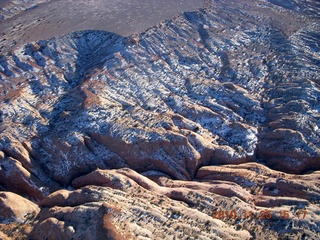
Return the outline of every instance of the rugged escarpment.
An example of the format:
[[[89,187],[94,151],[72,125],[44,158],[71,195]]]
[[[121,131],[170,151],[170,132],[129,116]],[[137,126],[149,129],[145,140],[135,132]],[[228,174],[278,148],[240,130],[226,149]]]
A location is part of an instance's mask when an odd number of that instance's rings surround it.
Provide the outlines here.
[[[264,233],[276,238],[292,237],[298,239],[319,237],[319,227],[320,113],[320,89],[319,85],[320,49],[319,4],[313,1],[288,1],[285,5],[279,1],[227,1],[207,1],[204,8],[194,12],[187,12],[171,20],[165,21],[144,32],[127,37],[104,31],[84,31],[20,46],[0,57],[0,190],[17,194],[39,204],[42,210],[35,219],[26,219],[34,228],[25,231],[33,239],[43,239],[53,225],[50,239],[89,239],[154,238],[172,239],[176,238],[223,239],[263,239]],[[237,218],[212,218],[216,210],[237,211]],[[12,226],[0,227],[6,235],[10,235],[10,229],[21,226],[14,222]],[[272,219],[259,218],[261,211],[271,210]],[[286,219],[278,214],[288,211],[290,217]],[[243,217],[243,212],[259,217]],[[31,202],[25,209],[34,209]]]

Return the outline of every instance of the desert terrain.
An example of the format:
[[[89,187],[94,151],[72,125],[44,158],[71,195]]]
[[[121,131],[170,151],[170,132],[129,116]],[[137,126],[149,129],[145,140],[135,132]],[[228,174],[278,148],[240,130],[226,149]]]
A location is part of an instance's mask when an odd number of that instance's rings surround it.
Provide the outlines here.
[[[320,2],[308,0],[264,0],[150,1],[138,0],[125,2],[114,0],[80,1],[27,1],[18,0],[0,2],[0,235],[0,239],[248,239],[320,239]]]

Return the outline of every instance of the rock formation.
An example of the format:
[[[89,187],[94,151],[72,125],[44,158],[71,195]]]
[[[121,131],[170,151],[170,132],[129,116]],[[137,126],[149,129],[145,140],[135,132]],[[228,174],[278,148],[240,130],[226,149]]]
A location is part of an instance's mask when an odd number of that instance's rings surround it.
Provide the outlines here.
[[[76,31],[49,39],[32,41],[24,45],[18,44],[2,51],[0,58],[0,189],[3,196],[21,195],[15,200],[23,203],[20,210],[3,200],[1,208],[11,210],[0,225],[0,237],[19,239],[263,239],[267,236],[272,239],[318,239],[320,230],[319,206],[320,152],[320,77],[320,5],[315,1],[290,0],[285,2],[274,0],[242,1],[208,0],[198,11],[187,11],[169,20],[162,21],[153,27],[128,36],[100,30]],[[30,212],[34,212],[22,224],[16,220],[17,214]],[[7,23],[16,17],[5,16]],[[15,229],[21,229],[21,235],[15,235]]]

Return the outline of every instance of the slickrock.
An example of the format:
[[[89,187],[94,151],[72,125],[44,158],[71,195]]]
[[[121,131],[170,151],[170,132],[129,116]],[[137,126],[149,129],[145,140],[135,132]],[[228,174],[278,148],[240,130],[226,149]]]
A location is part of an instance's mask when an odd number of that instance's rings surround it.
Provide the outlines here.
[[[1,209],[0,216],[0,221],[1,223],[6,222],[11,222],[15,221],[22,222],[26,220],[29,214],[30,215],[37,215],[40,210],[37,204],[33,203],[30,201],[16,194],[8,192],[0,192]]]
[[[320,169],[320,42],[320,5],[315,1],[242,0],[236,1],[222,0],[192,1],[166,1],[156,16],[152,9],[158,9],[160,1],[133,2],[98,0],[72,6],[69,1],[40,1],[4,1],[0,3],[0,156],[0,192],[6,196],[20,195],[17,201],[24,203],[29,199],[41,208],[36,220],[32,218],[1,225],[2,234],[14,239],[186,239],[271,239],[319,239]],[[175,15],[183,6],[187,2],[185,12]],[[150,18],[137,25],[147,14]]]
[[[265,234],[274,239],[293,237],[298,239],[303,235],[315,240],[319,235],[319,199],[320,193],[318,184],[320,173],[315,173],[294,179],[294,175],[273,171],[261,165],[252,163],[236,166],[207,167],[199,172],[199,181],[188,181],[172,180],[163,176],[155,182],[130,169],[106,170],[98,169],[89,174],[75,179],[72,184],[77,190],[61,190],[53,193],[41,201],[42,210],[38,217],[38,222],[31,235],[33,239],[42,239],[46,237],[50,239],[72,233],[69,238],[85,239],[89,233],[93,234],[90,239],[99,239],[111,237],[110,239],[146,239],[160,238],[169,239],[191,237],[196,237],[200,239],[253,239],[263,239]],[[217,211],[233,211],[236,217],[224,217],[218,219],[214,217]],[[268,219],[263,215],[267,210],[272,214],[272,218]],[[302,188],[298,183],[309,179],[308,184]],[[289,218],[280,217],[281,211],[290,214]],[[223,177],[228,173],[235,179],[230,179]],[[49,222],[53,230],[47,235]],[[243,217],[251,211],[254,217]],[[286,191],[281,184],[286,183],[289,187]],[[283,192],[290,192],[290,197],[283,196]],[[66,229],[74,229],[73,232]],[[216,172],[225,173],[220,175]]]
[[[7,235],[0,231],[0,238],[6,240],[10,240],[11,238],[7,236]]]
[[[320,178],[320,173],[319,171],[306,175],[298,175],[286,174],[282,172],[273,171],[262,165],[254,163],[248,163],[235,166],[233,165],[226,165],[222,167],[209,166],[200,168],[197,173],[196,179],[202,181],[211,180],[220,180],[229,182],[233,182],[249,190],[252,194],[257,195],[259,200],[262,194],[262,199],[266,199],[266,196],[273,196],[286,197],[287,200],[289,197],[309,200],[307,201],[317,204],[319,203],[319,186],[318,182]]]
[[[48,219],[52,222],[55,217],[54,229],[52,232],[56,237],[64,233],[67,226],[71,229],[75,228],[77,230],[70,237],[83,239],[87,236],[91,239],[101,239],[104,237],[108,239],[120,239],[124,238],[133,239],[138,239],[153,238],[153,236],[162,237],[166,239],[170,239],[176,237],[184,238],[186,233],[190,236],[198,236],[199,239],[213,239],[217,236],[224,238],[232,235],[236,239],[244,238],[249,239],[249,233],[243,230],[237,231],[223,222],[214,219],[206,214],[194,209],[189,209],[187,204],[177,202],[170,199],[155,191],[149,191],[141,187],[130,179],[124,176],[121,177],[116,174],[111,176],[116,179],[113,182],[124,186],[120,187],[127,190],[124,192],[113,188],[92,186],[79,189],[70,193],[66,202],[70,204],[66,206],[57,205],[55,198],[59,197],[59,193],[49,196],[49,200],[40,204],[47,207],[54,206],[56,207],[44,208],[39,216],[39,222],[31,235],[35,239],[41,239],[45,236],[53,239],[52,235],[47,236],[46,227]],[[127,181],[121,182],[120,177]],[[202,224],[197,226],[197,221]],[[225,228],[220,232],[220,228]]]
[[[26,237],[31,232],[34,225],[35,225],[33,221],[34,217],[39,213],[40,209],[38,205],[16,194],[9,192],[4,192],[0,191],[0,209],[1,207],[0,216],[0,239],[6,240],[9,239],[22,239]]]

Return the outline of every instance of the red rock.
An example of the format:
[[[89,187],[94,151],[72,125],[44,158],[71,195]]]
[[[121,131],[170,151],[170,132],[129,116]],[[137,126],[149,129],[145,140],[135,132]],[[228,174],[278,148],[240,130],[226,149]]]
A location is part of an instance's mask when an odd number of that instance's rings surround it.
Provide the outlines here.
[[[1,161],[0,177],[0,181],[6,189],[21,195],[29,197],[30,199],[39,200],[43,198],[45,194],[40,188],[44,185],[40,180],[36,178],[25,169],[20,162],[10,157]]]
[[[319,106],[320,89],[319,84],[319,6],[313,1],[268,1],[264,0],[218,1],[207,1],[201,10],[186,12],[172,19],[167,13],[188,6],[179,1],[144,1],[147,5],[142,7],[134,1],[121,1],[129,10],[113,3],[101,5],[102,1],[83,1],[73,6],[75,0],[56,1],[48,0],[20,1],[0,1],[0,57],[0,190],[13,192],[38,203],[41,208],[36,221],[26,218],[24,223],[0,224],[0,231],[15,239],[184,239],[188,238],[211,239],[320,239],[319,194],[320,157]],[[129,28],[140,22],[135,29],[157,22],[156,14],[170,17],[145,32],[135,31]],[[297,209],[309,212],[305,218],[280,219],[279,211],[290,211],[291,216],[297,216]],[[11,205],[3,210],[0,205],[0,212],[13,216],[19,212]],[[89,31],[74,32],[79,25],[73,24],[83,16],[80,26],[91,26]],[[75,22],[61,20],[67,11],[84,13],[71,16]],[[98,31],[96,26],[117,29],[117,33]],[[49,34],[60,36],[47,40],[40,40],[39,36]],[[266,211],[273,214],[272,219],[261,219]],[[124,32],[136,32],[130,36],[118,32],[118,24]],[[140,21],[148,10],[151,17],[145,21]],[[36,42],[20,45],[32,36]],[[120,15],[121,10],[138,13]],[[160,5],[171,11],[157,11]],[[32,20],[33,16],[46,17]],[[109,19],[114,26],[105,23]],[[51,21],[49,27],[42,24]]]
[[[10,240],[13,238],[11,238],[4,233],[0,231],[0,239],[6,240]]]
[[[34,203],[16,194],[9,192],[0,192],[0,205],[1,209],[0,214],[0,222],[23,222],[27,219],[38,214],[40,210],[40,209],[37,204]]]
[[[33,231],[30,236],[33,239],[46,239],[50,240],[63,239],[70,239],[73,237],[75,230],[71,227],[67,227],[63,221],[59,221],[58,219],[54,218],[49,218],[37,225],[35,227]]]

